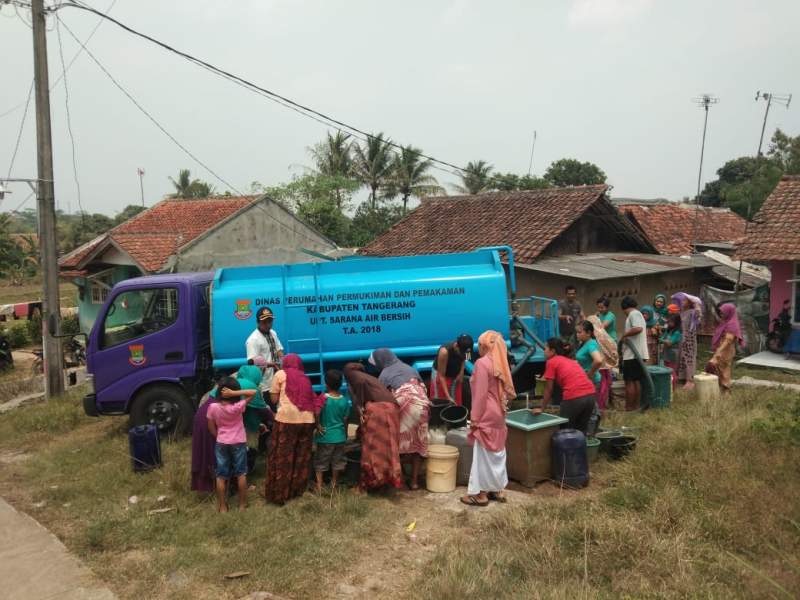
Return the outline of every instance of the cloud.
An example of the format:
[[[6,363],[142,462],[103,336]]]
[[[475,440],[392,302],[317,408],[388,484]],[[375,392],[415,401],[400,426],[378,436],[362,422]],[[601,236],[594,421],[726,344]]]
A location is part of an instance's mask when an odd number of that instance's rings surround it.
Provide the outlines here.
[[[618,26],[634,20],[649,9],[653,4],[655,0],[574,0],[567,15],[569,26],[576,29]]]

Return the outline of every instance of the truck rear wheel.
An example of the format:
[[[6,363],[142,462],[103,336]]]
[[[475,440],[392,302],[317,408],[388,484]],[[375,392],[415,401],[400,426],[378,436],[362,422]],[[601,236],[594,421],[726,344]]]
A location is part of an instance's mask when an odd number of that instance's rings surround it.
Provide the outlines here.
[[[130,412],[130,419],[133,426],[152,424],[156,426],[162,436],[168,434],[187,435],[191,432],[194,412],[188,398],[184,392],[175,386],[167,385],[153,385],[140,392],[135,399]]]

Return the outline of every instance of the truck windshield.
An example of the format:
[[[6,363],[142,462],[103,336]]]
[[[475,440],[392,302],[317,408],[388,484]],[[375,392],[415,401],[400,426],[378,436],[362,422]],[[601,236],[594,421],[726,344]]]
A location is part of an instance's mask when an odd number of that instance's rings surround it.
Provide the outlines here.
[[[108,310],[103,324],[102,339],[102,347],[107,348],[156,332],[169,326],[176,321],[178,312],[178,293],[176,288],[153,288],[126,291],[116,296]]]

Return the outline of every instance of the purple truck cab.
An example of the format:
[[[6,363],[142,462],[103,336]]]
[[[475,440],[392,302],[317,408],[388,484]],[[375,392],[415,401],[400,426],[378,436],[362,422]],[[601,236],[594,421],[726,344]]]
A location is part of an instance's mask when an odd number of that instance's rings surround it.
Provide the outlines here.
[[[87,369],[92,389],[84,399],[84,411],[90,415],[129,414],[134,424],[154,423],[162,430],[188,431],[191,427],[192,416],[201,397],[211,386],[210,300],[209,289],[214,273],[190,273],[152,276],[130,279],[116,285],[101,310],[88,338],[87,355]]]

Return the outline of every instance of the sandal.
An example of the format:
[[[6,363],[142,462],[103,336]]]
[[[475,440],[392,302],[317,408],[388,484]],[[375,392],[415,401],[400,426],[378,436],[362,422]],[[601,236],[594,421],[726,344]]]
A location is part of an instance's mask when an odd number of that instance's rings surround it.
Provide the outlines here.
[[[460,501],[464,504],[471,506],[484,507],[488,506],[489,501],[482,502],[478,500],[478,496],[467,495],[460,498]]]
[[[488,501],[495,501],[501,503],[507,503],[508,499],[505,495],[498,492],[490,492],[486,495],[488,495]]]

